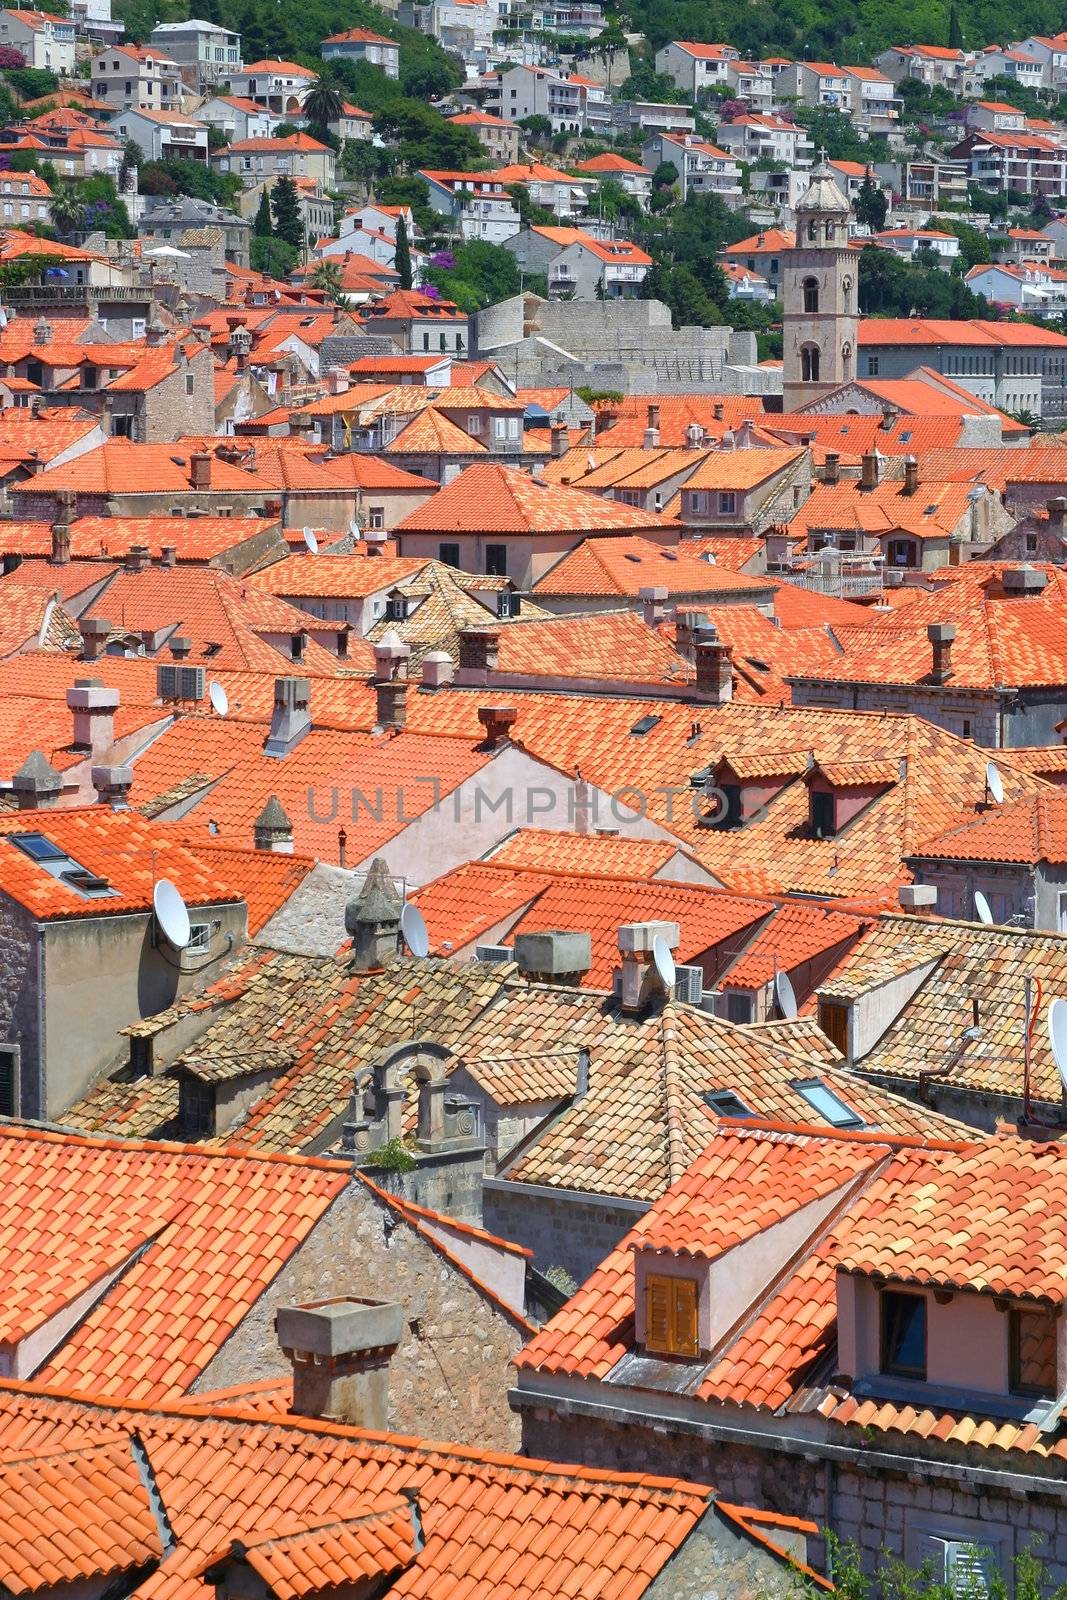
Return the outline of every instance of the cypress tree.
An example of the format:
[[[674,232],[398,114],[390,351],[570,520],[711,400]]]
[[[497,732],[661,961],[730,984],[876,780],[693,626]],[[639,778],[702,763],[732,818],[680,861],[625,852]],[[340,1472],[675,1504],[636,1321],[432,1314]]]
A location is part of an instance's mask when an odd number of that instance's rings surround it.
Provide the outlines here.
[[[399,276],[399,287],[403,290],[410,290],[412,286],[412,267],[406,221],[402,214],[398,219],[395,244],[395,269]]]

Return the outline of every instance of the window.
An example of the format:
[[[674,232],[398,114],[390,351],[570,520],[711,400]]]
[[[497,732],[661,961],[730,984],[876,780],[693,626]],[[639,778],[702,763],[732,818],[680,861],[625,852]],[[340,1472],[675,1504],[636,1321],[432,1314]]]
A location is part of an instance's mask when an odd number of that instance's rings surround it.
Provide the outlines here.
[[[1014,1308],[1009,1311],[1010,1389],[1014,1394],[1051,1397],[1057,1393],[1056,1324],[1054,1314],[1043,1309]]]
[[[816,346],[806,345],[801,348],[801,382],[818,382],[820,369],[820,352]]]
[[[976,1541],[928,1532],[921,1533],[914,1553],[916,1564],[929,1568],[933,1582],[944,1585],[949,1593],[963,1600],[980,1600],[991,1593],[991,1579],[994,1573],[1003,1567],[999,1546],[976,1542],[982,1533],[975,1527]]]
[[[925,1380],[927,1339],[926,1300],[922,1295],[883,1290],[881,1297],[881,1370],[883,1374]]]
[[[752,995],[739,991],[726,991],[726,1015],[729,1022],[736,1024],[747,1024],[753,1022],[754,1006],[754,999]]]
[[[291,657],[294,661],[300,661],[303,659],[306,637],[302,632],[293,634],[290,641]]]
[[[718,515],[723,516],[736,514],[736,492],[719,492],[718,501]]]
[[[879,357],[876,355],[868,355],[867,360],[867,376],[877,376],[879,372]]]
[[[806,314],[817,314],[819,310],[819,288],[817,279],[813,277],[804,278],[802,285],[803,299],[803,309]]]
[[[697,1284],[693,1279],[648,1275],[645,1287],[646,1309],[645,1345],[648,1350],[666,1355],[695,1356],[699,1354],[697,1322]]]
[[[439,560],[444,564],[454,568],[460,568],[460,548],[458,543],[447,542],[439,544]]]
[[[753,1113],[733,1090],[705,1091],[703,1098],[706,1105],[720,1116],[734,1118],[752,1117]]]
[[[18,1110],[18,1095],[17,1091],[19,1070],[20,1050],[18,1045],[0,1045],[0,1115],[14,1118]]]
[[[834,796],[829,792],[811,790],[809,798],[809,812],[811,829],[818,838],[832,837],[835,833]]]
[[[843,1128],[861,1128],[865,1126],[864,1120],[819,1078],[793,1082],[793,1088],[820,1117],[834,1127]]]
[[[193,396],[195,384],[195,378],[193,374],[187,374],[185,378],[185,388],[187,396]]]
[[[467,419],[467,432],[471,435],[479,435],[482,430],[482,417],[478,414],[470,414]]]
[[[848,1030],[849,1010],[847,1006],[838,1002],[828,1001],[820,1001],[818,1005],[818,1025],[843,1056],[848,1055]]]
[[[507,576],[507,546],[500,544],[488,544],[486,548],[486,574],[497,576]]]
[[[186,948],[190,951],[195,952],[206,953],[210,948],[211,928],[209,923],[195,923],[191,925],[190,939]]]
[[[182,1076],[179,1087],[179,1120],[183,1134],[189,1137],[215,1133],[215,1095],[214,1086],[196,1079]]]
[[[384,507],[379,506],[375,507],[373,506],[369,508],[369,520],[368,524],[371,530],[384,530]]]

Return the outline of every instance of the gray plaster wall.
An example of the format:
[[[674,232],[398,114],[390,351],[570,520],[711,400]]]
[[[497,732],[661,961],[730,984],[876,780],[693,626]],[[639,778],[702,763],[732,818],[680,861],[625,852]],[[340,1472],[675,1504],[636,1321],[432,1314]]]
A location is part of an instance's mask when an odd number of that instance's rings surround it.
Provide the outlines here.
[[[147,912],[128,915],[83,917],[45,924],[43,967],[44,1048],[32,1083],[24,1064],[24,1115],[56,1118],[86,1092],[101,1072],[126,1057],[129,1049],[117,1030],[166,1009],[178,995],[211,980],[218,966],[202,956],[194,961],[160,949],[153,941],[153,917]],[[208,956],[218,957],[227,951],[227,934],[232,936],[232,949],[240,947],[247,935],[247,911],[243,901],[220,906],[192,908],[193,922],[221,922],[221,929],[213,935]]]
[[[483,1196],[483,1227],[534,1251],[534,1265],[542,1271],[553,1266],[562,1266],[579,1285],[586,1280],[649,1207],[642,1203],[574,1194],[498,1179],[486,1179]]]
[[[37,967],[37,935],[33,918],[22,906],[5,895],[0,894],[0,1039],[20,1048],[20,1079],[16,1086],[16,1111],[26,1115],[36,1115],[39,1058],[39,1029]]]
[[[526,1338],[522,1325],[473,1285],[387,1203],[356,1178],[336,1200],[193,1386],[197,1392],[289,1375],[291,1370],[277,1343],[273,1321],[277,1308],[343,1295],[398,1301],[404,1307],[405,1330],[389,1368],[389,1430],[509,1451],[517,1449],[521,1427],[506,1400],[512,1360]]]

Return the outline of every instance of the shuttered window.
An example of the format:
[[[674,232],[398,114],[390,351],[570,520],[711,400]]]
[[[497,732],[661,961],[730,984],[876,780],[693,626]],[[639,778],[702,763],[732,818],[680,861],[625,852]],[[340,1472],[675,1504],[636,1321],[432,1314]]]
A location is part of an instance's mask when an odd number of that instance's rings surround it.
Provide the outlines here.
[[[818,1023],[822,1030],[843,1056],[848,1054],[848,1008],[844,1005],[836,1002],[820,1001],[818,1007]]]
[[[15,1116],[17,1112],[17,1088],[16,1081],[19,1053],[18,1046],[0,1046],[0,1116]]]
[[[646,1348],[657,1353],[695,1357],[699,1352],[697,1320],[697,1283],[691,1279],[649,1275],[646,1281]]]
[[[981,1600],[993,1592],[993,1578],[1000,1570],[999,1551],[993,1544],[983,1545],[960,1538],[944,1537],[934,1534],[923,1534],[919,1543],[918,1553],[922,1567],[928,1570],[935,1583],[943,1584],[949,1593],[961,1600]]]

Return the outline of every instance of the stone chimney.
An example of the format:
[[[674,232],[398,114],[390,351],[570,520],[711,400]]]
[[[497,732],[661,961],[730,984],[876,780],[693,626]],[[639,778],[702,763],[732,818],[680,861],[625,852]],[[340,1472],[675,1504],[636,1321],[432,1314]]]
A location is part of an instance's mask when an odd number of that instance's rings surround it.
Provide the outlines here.
[[[639,594],[642,604],[643,617],[646,624],[651,627],[658,626],[664,618],[668,593],[668,589],[664,586],[645,586],[640,588]]]
[[[411,647],[403,642],[391,628],[374,647],[375,668],[374,681],[377,702],[376,723],[383,730],[400,730],[406,725],[406,704],[408,689],[408,671]]]
[[[643,446],[647,449],[659,448],[660,440],[660,432],[659,428],[660,410],[658,404],[649,404],[647,408],[647,423],[643,438]]]
[[[695,661],[695,641],[698,630],[709,627],[710,623],[706,613],[689,610],[681,610],[676,613],[675,622],[675,638],[677,651],[688,660]]]
[[[840,456],[838,452],[827,452],[822,477],[825,484],[836,484],[839,480]]]
[[[617,937],[622,966],[620,999],[622,1010],[628,1014],[639,1013],[658,996],[663,997],[663,988],[652,959],[653,947],[656,939],[661,938],[669,949],[674,950],[680,942],[680,929],[678,923],[659,921],[624,925],[619,928]]]
[[[171,568],[176,567],[177,561],[177,550],[175,545],[163,545],[161,548],[160,561],[160,567]]]
[[[107,619],[83,616],[77,621],[82,640],[82,653],[84,661],[93,661],[100,658],[105,652],[107,638],[111,632],[111,623]]]
[[[146,346],[158,349],[166,343],[169,337],[168,327],[155,315],[148,324],[146,330]]]
[[[863,453],[861,460],[861,471],[860,486],[862,490],[869,491],[874,489],[878,486],[879,478],[879,464],[877,455],[873,452]]]
[[[422,665],[422,685],[424,689],[436,690],[450,686],[455,675],[455,666],[450,655],[443,651],[432,651],[424,658]]]
[[[12,789],[15,795],[19,811],[46,809],[56,806],[63,789],[63,777],[50,763],[41,751],[36,750],[31,753],[12,779]]]
[[[928,638],[932,647],[932,667],[930,677],[934,684],[944,684],[952,675],[952,646],[957,630],[954,623],[930,623],[927,628]]]
[[[459,629],[459,682],[475,686],[487,684],[498,665],[499,630],[490,628]]]
[[[311,728],[309,680],[301,677],[281,677],[275,680],[274,704],[269,734],[264,745],[264,755],[282,759],[303,740]]]
[[[185,659],[192,653],[193,641],[187,636],[176,634],[171,637],[169,644],[170,653],[175,661],[181,661]]]
[[[246,369],[251,350],[252,340],[249,330],[240,323],[240,318],[228,318],[229,334],[228,342],[230,355],[234,358],[237,372],[242,372]]]
[[[80,679],[66,692],[67,707],[73,712],[73,731],[72,744],[76,749],[89,753],[95,758],[102,757],[114,744],[114,716],[120,702],[119,690],[106,688],[100,680]]]
[[[713,420],[720,422],[724,420],[724,406],[722,402],[716,402],[713,406]]]
[[[401,1304],[352,1298],[341,1298],[279,1308],[274,1318],[280,1348],[293,1365],[293,1415],[320,1418],[378,1432],[388,1431],[390,1424],[388,1369],[390,1361],[404,1334],[404,1316]]]
[[[919,472],[917,459],[910,455],[905,458],[904,469],[904,479],[903,494],[907,496],[915,495],[919,486]]]
[[[1027,563],[1016,567],[1007,567],[1003,570],[1001,578],[1002,587],[1006,596],[1014,598],[1023,598],[1040,595],[1047,586],[1047,576],[1043,570]]]
[[[721,706],[730,703],[732,699],[732,649],[719,635],[714,625],[709,624],[697,630],[693,642],[697,693],[708,698],[713,704]]]
[[[196,491],[208,491],[211,487],[211,471],[212,459],[210,453],[206,451],[195,451],[190,458],[190,479],[192,489]]]
[[[71,532],[69,524],[64,522],[55,522],[51,528],[51,561],[55,564],[67,565],[71,558]]]
[[[339,395],[347,392],[351,386],[350,373],[342,366],[331,366],[326,371],[325,378],[327,393],[331,395]]]
[[[255,849],[272,853],[293,854],[293,829],[292,824],[276,796],[272,795],[255,821],[253,839]]]
[[[490,749],[500,748],[510,737],[510,731],[517,720],[518,711],[515,707],[495,704],[479,706],[478,711],[478,718],[487,733],[483,744]]]
[[[1048,523],[1049,532],[1055,536],[1061,537],[1067,537],[1067,498],[1057,497],[1047,501]]]
[[[557,423],[551,426],[550,437],[550,450],[552,458],[559,459],[565,455],[568,447],[568,429],[564,423]]]
[[[92,765],[91,770],[91,779],[99,803],[107,805],[113,810],[117,811],[129,809],[128,796],[133,783],[133,770],[130,766],[110,765]]]
[[[898,891],[898,899],[902,911],[908,914],[921,916],[935,913],[937,907],[938,895],[937,887],[931,885],[911,884],[901,886]]]
[[[403,901],[393,882],[383,858],[377,856],[372,863],[358,896],[347,904],[345,912],[345,927],[352,939],[350,969],[357,973],[377,970],[396,958],[398,952]]]
[[[134,544],[129,547],[125,561],[126,570],[132,572],[143,572],[150,566],[150,551],[148,545]]]
[[[33,333],[34,344],[42,346],[52,343],[53,332],[51,323],[42,314],[34,324]]]

